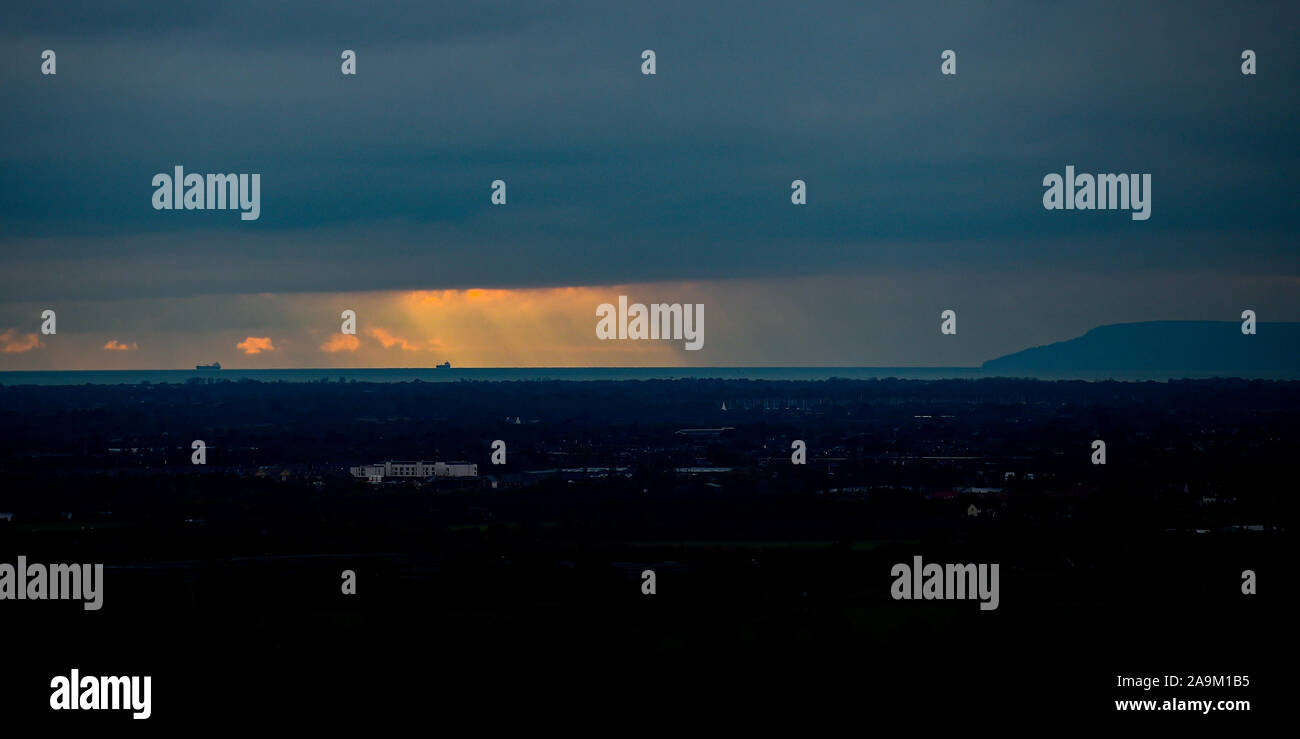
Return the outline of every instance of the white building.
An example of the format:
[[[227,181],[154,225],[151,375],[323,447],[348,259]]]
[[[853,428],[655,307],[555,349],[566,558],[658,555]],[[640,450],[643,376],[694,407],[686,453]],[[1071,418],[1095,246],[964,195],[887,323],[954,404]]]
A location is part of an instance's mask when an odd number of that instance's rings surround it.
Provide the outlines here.
[[[373,483],[378,483],[387,478],[407,479],[442,478],[469,478],[477,476],[477,465],[464,463],[445,463],[441,462],[427,463],[420,461],[388,461],[383,463],[349,468],[354,477],[366,479]]]

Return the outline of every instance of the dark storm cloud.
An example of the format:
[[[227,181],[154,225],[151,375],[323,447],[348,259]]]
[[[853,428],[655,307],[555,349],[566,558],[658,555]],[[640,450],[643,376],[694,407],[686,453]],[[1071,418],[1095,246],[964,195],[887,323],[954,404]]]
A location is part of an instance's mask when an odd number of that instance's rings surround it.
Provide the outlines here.
[[[29,4],[8,12],[0,58],[0,88],[8,105],[0,124],[0,292],[12,299],[68,294],[85,298],[192,293],[577,284],[969,266],[983,270],[1161,270],[1194,268],[1295,274],[1296,252],[1297,10],[1295,4],[1089,4],[1069,9],[1045,4],[683,3],[222,3],[199,9],[184,3]],[[1042,177],[1069,164],[1084,172],[1151,172],[1155,183],[1151,221],[1134,222],[1121,212],[1060,213],[1041,209]],[[150,207],[151,177],[179,163],[191,172],[261,172],[262,218],[244,223],[232,212],[158,212]],[[1260,75],[1242,77],[1239,54],[1246,47],[1259,53]],[[958,76],[939,76],[939,51],[958,50]],[[508,181],[510,205],[491,208],[488,183]],[[789,182],[808,181],[809,206],[789,205]],[[58,51],[58,76],[37,73],[43,48]],[[658,76],[638,73],[643,48],[657,50]],[[358,52],[358,76],[338,73],[343,48]]]

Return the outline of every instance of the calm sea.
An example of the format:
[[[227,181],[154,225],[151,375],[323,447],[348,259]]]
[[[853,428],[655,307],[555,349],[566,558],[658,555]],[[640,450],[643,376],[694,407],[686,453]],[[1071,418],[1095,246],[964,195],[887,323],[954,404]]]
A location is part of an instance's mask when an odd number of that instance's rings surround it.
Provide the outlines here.
[[[681,379],[820,380],[833,378],[856,379],[975,379],[1008,375],[975,367],[737,367],[665,368],[649,367],[561,368],[489,368],[303,369],[242,370],[226,369],[217,371],[169,370],[61,371],[0,371],[0,385],[107,385],[153,383],[183,383],[193,378],[235,381],[286,382],[352,381],[377,383],[412,382],[569,380],[574,381]],[[1076,379],[1089,380],[1159,380],[1216,376],[1212,374],[1180,372],[1130,372],[1099,371],[1046,375],[1024,375],[1046,380]],[[1270,379],[1273,374],[1259,374],[1259,379]]]

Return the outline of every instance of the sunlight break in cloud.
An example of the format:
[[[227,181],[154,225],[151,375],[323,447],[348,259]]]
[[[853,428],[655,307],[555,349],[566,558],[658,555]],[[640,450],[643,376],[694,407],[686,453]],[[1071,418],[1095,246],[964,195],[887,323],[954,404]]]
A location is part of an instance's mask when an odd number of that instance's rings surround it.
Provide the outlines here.
[[[324,352],[331,353],[343,351],[354,352],[360,347],[360,340],[354,335],[348,334],[336,334],[320,346],[320,350]]]
[[[105,344],[103,348],[110,351],[131,351],[138,350],[138,345],[135,341],[128,344],[119,342],[115,339],[112,339]]]
[[[44,346],[36,333],[18,334],[17,329],[11,328],[0,334],[0,352],[7,353],[22,353]]]
[[[390,348],[397,346],[406,351],[419,351],[420,347],[409,342],[405,339],[401,337],[395,336],[383,328],[375,328],[370,330],[370,334],[380,341],[384,348]]]
[[[243,341],[236,344],[236,347],[242,351],[247,355],[255,355],[264,352],[274,351],[275,348],[270,337],[253,337],[249,336]]]

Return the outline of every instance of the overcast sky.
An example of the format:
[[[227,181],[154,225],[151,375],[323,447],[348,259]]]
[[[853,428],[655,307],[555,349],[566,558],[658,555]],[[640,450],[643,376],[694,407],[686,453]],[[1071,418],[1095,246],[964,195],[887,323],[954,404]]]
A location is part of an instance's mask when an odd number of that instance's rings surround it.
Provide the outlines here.
[[[229,366],[370,366],[536,364],[969,365],[1107,323],[1154,319],[1233,319],[1250,307],[1264,320],[1300,320],[1297,194],[1300,6],[1295,3],[1024,3],[402,2],[286,1],[273,3],[55,2],[6,7],[0,38],[0,369],[186,366],[216,358]],[[705,349],[595,341],[595,305],[616,301],[621,289],[646,302],[689,300],[707,305]],[[1134,222],[1125,211],[1044,211],[1042,179],[1072,163],[1081,172],[1151,173],[1151,219]],[[261,218],[242,222],[235,211],[154,211],[152,177],[177,165],[189,172],[261,173]],[[358,346],[325,350],[343,307],[361,313]],[[59,334],[32,338],[46,307],[59,310]],[[939,312],[958,309],[959,336],[939,335]],[[490,182],[507,181],[508,205],[490,205]],[[942,50],[957,51],[957,75],[939,74]],[[357,75],[340,74],[341,50],[357,51]],[[793,179],[807,181],[808,205],[789,202]],[[1241,75],[1241,50],[1257,53],[1258,75]],[[57,52],[57,75],[40,74],[42,49]],[[640,74],[642,49],[657,53],[657,75]],[[269,338],[275,349],[248,353],[248,337]]]

